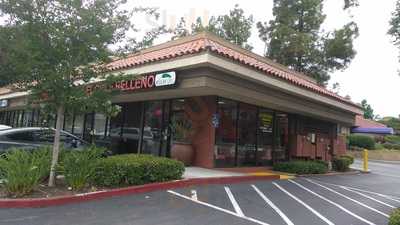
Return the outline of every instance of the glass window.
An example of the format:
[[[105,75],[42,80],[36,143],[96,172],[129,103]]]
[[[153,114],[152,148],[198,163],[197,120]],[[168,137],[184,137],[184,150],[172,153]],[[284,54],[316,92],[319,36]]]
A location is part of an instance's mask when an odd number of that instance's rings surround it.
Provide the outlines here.
[[[218,111],[219,123],[216,129],[216,145],[214,154],[216,167],[231,167],[235,165],[236,140],[237,108],[237,103],[233,101],[225,99],[220,98],[218,101]]]
[[[106,130],[107,117],[103,114],[96,113],[94,116],[94,122],[93,135],[95,140],[97,140],[104,139]]]
[[[5,124],[6,112],[0,112],[0,124]]]
[[[40,118],[39,120],[40,109],[34,109],[33,112],[32,122],[32,126],[40,126]]]
[[[75,118],[73,130],[73,134],[79,137],[82,137],[83,136],[84,120],[84,115],[76,115]]]
[[[162,117],[163,113],[162,106],[162,101],[156,101],[152,102],[145,102],[145,117],[144,121],[142,149],[141,153],[148,154],[159,155],[161,137],[162,129]]]
[[[75,115],[67,113],[65,114],[64,123],[64,130],[68,132],[72,133],[73,128],[74,116]]]
[[[142,117],[142,112],[143,102],[132,102],[134,103],[129,103],[125,105],[124,110],[124,120],[122,134],[122,145],[120,150],[124,153],[138,153],[141,136],[140,129],[141,131]]]
[[[141,131],[142,117],[142,111],[143,103],[139,102],[132,102],[134,103],[121,104],[121,111],[116,117],[112,117],[110,122],[109,129],[109,137],[111,144],[110,148],[114,154],[138,153],[141,136],[140,129]]]
[[[22,126],[23,127],[27,127],[31,126],[32,122],[32,110],[26,110],[24,113],[23,117]]]
[[[273,137],[273,112],[269,110],[260,108],[262,109],[259,109],[258,118],[258,122],[257,145],[257,161],[258,165],[270,165],[272,162]]]
[[[125,105],[123,104],[117,104],[121,107],[121,111],[115,117],[111,117],[110,119],[110,123],[108,125],[108,136],[107,138],[110,143],[109,149],[115,154],[119,154],[120,152],[120,148],[123,144],[122,137],[122,128],[124,120],[124,111]]]
[[[84,123],[83,139],[86,141],[90,142],[94,141],[93,139],[92,141],[94,128],[93,126],[94,124],[94,113],[88,113],[86,114],[85,115]]]
[[[257,125],[256,127],[257,121],[257,108],[254,106],[242,103],[240,103],[239,106],[238,131],[237,166],[251,166],[255,165],[256,159],[256,139]]]
[[[289,141],[289,122],[288,115],[284,113],[277,113],[276,116],[276,128],[275,141],[275,145],[274,160],[283,160],[287,158],[287,149]]]
[[[14,113],[12,125],[14,127],[19,127],[20,115],[20,111],[15,111]]]

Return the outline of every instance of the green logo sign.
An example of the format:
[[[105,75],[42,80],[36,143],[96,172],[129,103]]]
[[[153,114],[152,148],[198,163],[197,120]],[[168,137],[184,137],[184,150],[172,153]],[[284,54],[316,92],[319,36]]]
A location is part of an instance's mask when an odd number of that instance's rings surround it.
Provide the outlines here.
[[[155,85],[156,87],[163,86],[174,85],[176,81],[176,76],[175,72],[165,72],[167,73],[156,74],[155,79]]]

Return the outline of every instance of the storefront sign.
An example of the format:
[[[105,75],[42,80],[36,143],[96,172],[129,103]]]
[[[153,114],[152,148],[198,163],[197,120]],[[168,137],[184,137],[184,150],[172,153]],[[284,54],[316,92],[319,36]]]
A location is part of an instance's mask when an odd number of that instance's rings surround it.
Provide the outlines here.
[[[272,131],[272,124],[273,118],[272,114],[268,113],[260,112],[259,115],[260,122],[259,123],[259,128],[261,132],[267,133],[271,133]]]
[[[150,89],[160,87],[171,86],[176,84],[176,76],[175,72],[166,72],[164,73],[156,74],[152,74],[141,76],[140,76],[136,79],[135,79],[124,81],[117,82],[112,85],[113,89],[118,89],[124,91],[132,91],[137,90]]]
[[[0,108],[4,108],[8,106],[8,99],[2,99],[4,100],[0,100]]]

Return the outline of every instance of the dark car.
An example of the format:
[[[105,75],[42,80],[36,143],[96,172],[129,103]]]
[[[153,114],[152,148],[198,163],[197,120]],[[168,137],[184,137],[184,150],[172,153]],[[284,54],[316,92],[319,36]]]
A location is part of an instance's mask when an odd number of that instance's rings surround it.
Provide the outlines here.
[[[55,129],[50,128],[32,127],[28,127],[24,128],[14,128],[0,131],[0,154],[6,152],[12,148],[24,149],[31,150],[44,146],[53,144],[55,132]],[[61,144],[64,148],[69,149],[80,150],[89,145],[89,144],[80,138],[69,133],[61,130],[60,140]]]

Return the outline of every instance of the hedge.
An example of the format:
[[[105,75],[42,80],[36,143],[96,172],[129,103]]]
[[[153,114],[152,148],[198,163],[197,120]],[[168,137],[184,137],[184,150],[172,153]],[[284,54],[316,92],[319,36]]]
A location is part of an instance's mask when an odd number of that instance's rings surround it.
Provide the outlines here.
[[[395,144],[400,144],[400,136],[393,135],[389,135],[384,137],[385,142]]]
[[[364,135],[349,135],[348,138],[348,142],[350,146],[354,146],[362,148],[371,149],[369,150],[374,149],[375,145],[375,141],[372,137]]]
[[[350,165],[354,162],[354,158],[350,156],[345,155],[340,157],[332,159],[332,169],[336,171],[342,172],[346,172],[347,171],[350,169]]]
[[[393,210],[391,214],[390,215],[389,221],[388,225],[400,225],[400,208],[396,208],[398,209]]]
[[[98,186],[115,187],[119,187],[133,185],[138,185],[155,182],[161,182],[181,179],[184,171],[184,164],[176,160],[148,155],[126,154],[124,155],[118,155],[98,160],[92,181],[94,185]]]
[[[282,162],[277,163],[273,166],[273,170],[278,171],[291,173],[300,174],[323,174],[327,172],[328,171],[328,167],[327,163],[320,161],[312,161],[298,160],[294,160],[296,161]]]
[[[385,143],[384,142],[383,146],[385,149],[394,150],[400,150],[400,144]]]

